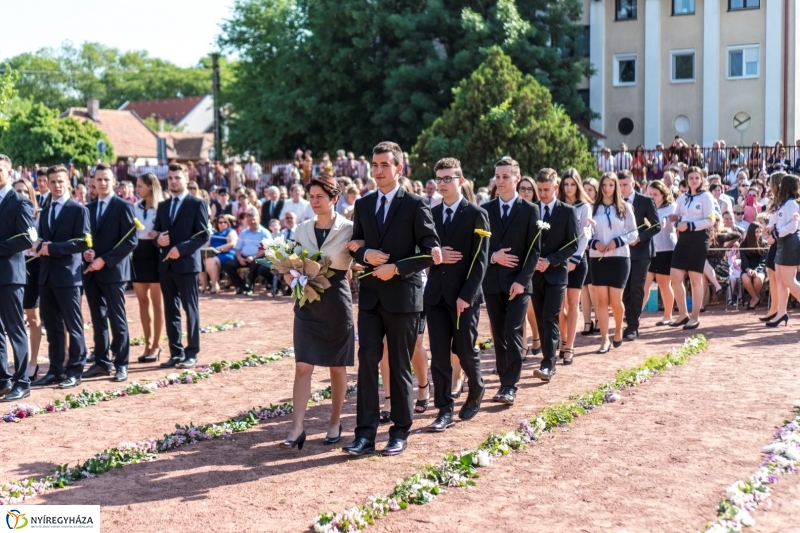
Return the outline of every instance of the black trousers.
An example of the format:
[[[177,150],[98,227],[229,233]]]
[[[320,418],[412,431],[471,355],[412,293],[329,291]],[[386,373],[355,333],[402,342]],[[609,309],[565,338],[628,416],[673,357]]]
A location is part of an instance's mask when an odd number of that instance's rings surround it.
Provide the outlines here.
[[[458,318],[455,308],[448,306],[443,299],[437,305],[425,305],[431,354],[431,373],[434,386],[434,404],[439,410],[439,414],[453,413],[455,400],[451,397],[452,385],[452,373],[451,352],[457,355],[461,366],[468,380],[470,390],[467,401],[477,398],[483,388],[480,365],[480,351],[475,345],[477,340],[480,305],[471,306],[462,313],[457,327]]]
[[[390,438],[407,439],[413,420],[413,394],[411,364],[411,358],[417,338],[419,319],[419,313],[392,313],[385,311],[379,303],[372,309],[358,309],[358,327],[359,339],[358,362],[357,416],[355,434],[356,438],[375,440],[379,423],[380,404],[379,399],[379,364],[383,356],[384,336],[387,342],[390,373],[390,386],[391,420],[393,424],[389,429]]]
[[[125,306],[125,282],[113,283],[101,283],[93,279],[84,284],[84,290],[89,308],[93,326],[94,351],[96,365],[108,370],[127,366],[129,361],[129,332]],[[112,329],[112,341],[109,345],[109,321]],[[114,356],[113,363],[109,356],[109,347]]]
[[[650,257],[636,260],[631,259],[631,267],[629,276],[623,294],[623,303],[625,307],[625,320],[627,325],[626,332],[638,331],[640,323],[640,316],[642,312],[643,303],[647,274],[651,261]]]
[[[50,284],[40,285],[40,310],[42,321],[47,333],[48,347],[48,357],[50,361],[49,375],[73,377],[80,377],[84,369],[86,357],[86,352],[81,305],[81,287],[56,287]],[[65,328],[69,339],[68,364],[64,369],[64,357],[66,345]]]
[[[555,367],[559,340],[560,336],[559,329],[559,316],[566,291],[566,283],[562,285],[550,285],[542,275],[539,281],[533,283],[532,301],[540,336],[543,355],[543,359],[540,366],[541,369],[551,369]]]
[[[509,300],[509,294],[501,292],[496,294],[484,294],[485,301],[495,345],[496,366],[500,381],[501,387],[510,387],[515,389],[521,375],[523,343],[522,335],[523,325],[526,316],[530,295],[526,294],[517,295],[514,299]]]
[[[241,265],[238,260],[234,258],[225,262],[222,266],[223,271],[227,273],[231,281],[237,288],[243,290],[254,285],[257,276],[259,265],[254,261],[246,265]],[[240,277],[237,271],[240,268],[248,268],[249,283],[244,279]]]
[[[14,354],[14,361],[15,365],[13,374],[8,369],[8,358],[6,350],[6,341],[0,342],[0,388],[8,383],[24,389],[29,388],[30,380],[28,374],[28,338],[24,320],[25,316],[22,303],[25,285],[0,285],[0,333],[6,332]]]
[[[197,358],[200,348],[200,336],[198,290],[198,273],[179,274],[170,269],[160,274],[160,283],[164,305],[164,312],[171,357],[184,358]],[[185,349],[182,341],[181,305],[186,313],[187,329],[187,342]]]

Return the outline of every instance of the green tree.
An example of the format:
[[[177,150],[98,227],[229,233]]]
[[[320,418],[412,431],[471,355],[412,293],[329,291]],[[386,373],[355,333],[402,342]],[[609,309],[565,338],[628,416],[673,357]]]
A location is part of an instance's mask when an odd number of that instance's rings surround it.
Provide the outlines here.
[[[9,119],[8,125],[0,136],[0,151],[7,154],[15,164],[30,166],[37,163],[44,166],[72,162],[78,165],[90,165],[102,157],[96,146],[98,140],[103,139],[109,145],[105,155],[105,161],[115,161],[114,150],[107,137],[92,123],[79,121],[73,118],[59,119],[59,113],[39,103],[20,106],[20,107]]]
[[[417,179],[426,179],[433,176],[432,168],[438,159],[449,156],[460,159],[466,176],[481,184],[486,184],[493,174],[494,163],[504,155],[509,155],[519,162],[523,173],[534,174],[541,168],[550,167],[560,172],[575,166],[582,174],[589,173],[594,167],[586,136],[582,135],[562,107],[553,103],[551,93],[530,75],[523,75],[501,48],[493,47],[489,51],[484,62],[454,89],[454,100],[451,106],[422,133],[412,151],[412,168]]]
[[[322,149],[350,148],[363,154],[381,139],[393,139],[407,147],[452,101],[452,88],[478,66],[492,45],[501,46],[526,73],[534,74],[544,86],[557,87],[556,98],[574,118],[590,115],[574,87],[591,70],[585,59],[572,55],[561,45],[579,31],[580,1],[504,0],[282,0],[236,0],[231,19],[223,23],[220,46],[239,55],[230,89],[230,142],[236,150],[250,150],[272,155],[285,155],[300,146]],[[525,16],[516,6],[526,4]],[[537,5],[537,10],[528,9],[528,3]]]

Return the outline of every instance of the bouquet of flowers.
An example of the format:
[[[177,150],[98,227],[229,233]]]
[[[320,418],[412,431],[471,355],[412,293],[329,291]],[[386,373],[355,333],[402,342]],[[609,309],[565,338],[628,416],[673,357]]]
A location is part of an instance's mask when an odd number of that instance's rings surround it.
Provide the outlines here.
[[[287,240],[282,234],[275,237],[264,239],[263,238],[260,244],[260,248],[264,250],[265,254],[265,259],[271,264],[264,264],[270,268],[276,263],[295,253],[296,243],[292,240]]]
[[[306,249],[300,253],[292,253],[286,257],[279,251],[274,252],[272,268],[282,275],[288,275],[292,277],[290,285],[293,297],[297,300],[301,308],[306,302],[316,301],[325,290],[332,286],[328,279],[335,274],[330,268],[331,261],[329,257],[324,257],[321,251],[310,255]]]

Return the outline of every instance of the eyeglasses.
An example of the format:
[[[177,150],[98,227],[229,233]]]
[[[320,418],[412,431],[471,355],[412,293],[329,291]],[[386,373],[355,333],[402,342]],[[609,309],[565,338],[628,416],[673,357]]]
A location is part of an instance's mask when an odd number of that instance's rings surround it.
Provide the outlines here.
[[[534,191],[533,187],[520,187],[518,192],[531,193]]]
[[[454,179],[456,180],[460,178],[460,176],[445,176],[441,177],[436,177],[435,180],[437,184],[442,183],[451,183]]]

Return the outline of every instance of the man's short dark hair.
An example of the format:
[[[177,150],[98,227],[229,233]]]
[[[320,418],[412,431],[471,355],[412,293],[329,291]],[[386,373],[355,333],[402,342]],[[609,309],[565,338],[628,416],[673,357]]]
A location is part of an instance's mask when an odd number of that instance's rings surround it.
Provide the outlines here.
[[[188,170],[188,169],[185,164],[179,163],[170,163],[168,167],[168,170],[174,172],[182,172],[183,174],[187,174]]]
[[[633,174],[630,170],[624,169],[626,170],[620,170],[617,174],[617,176],[618,180],[633,178]]]
[[[495,168],[503,166],[510,166],[516,170],[516,175],[520,175],[520,166],[517,161],[510,157],[503,157],[494,164]]]
[[[453,169],[456,176],[462,176],[461,164],[459,160],[455,158],[450,157],[446,157],[439,160],[435,165],[433,170],[435,172],[442,169]]]
[[[102,172],[107,170],[112,172],[113,175],[113,170],[111,166],[109,164],[103,163],[99,163],[95,168],[95,174],[98,172]]]
[[[378,144],[374,147],[372,151],[373,155],[385,153],[391,153],[394,161],[395,166],[401,165],[404,159],[402,150],[398,144],[394,142],[388,141],[383,141]]]
[[[62,165],[55,165],[47,168],[47,172],[46,173],[48,177],[48,180],[50,175],[55,174],[62,172],[69,176],[69,173],[66,167]]]

